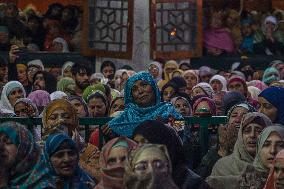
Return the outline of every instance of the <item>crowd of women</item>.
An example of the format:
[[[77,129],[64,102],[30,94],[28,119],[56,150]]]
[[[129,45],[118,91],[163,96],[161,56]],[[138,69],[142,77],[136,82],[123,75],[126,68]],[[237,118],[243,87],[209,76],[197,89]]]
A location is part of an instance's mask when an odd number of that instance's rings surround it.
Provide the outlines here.
[[[233,64],[231,71],[216,71],[203,65],[199,70],[193,70],[188,62],[182,62],[157,60],[150,63],[145,71],[135,72],[128,65],[117,71],[114,62],[106,61],[102,63],[100,72],[92,73],[89,64],[69,61],[63,65],[60,76],[56,77],[47,71],[41,60],[33,60],[23,64],[17,63],[19,48],[15,45],[10,50],[8,63],[1,59],[0,72],[10,80],[4,84],[1,93],[0,112],[2,117],[42,117],[42,125],[27,127],[14,122],[5,122],[0,125],[0,188],[69,188],[122,189],[156,189],[160,188],[171,189],[195,189],[210,188],[214,189],[239,188],[279,189],[284,187],[284,163],[283,159],[284,147],[284,86],[283,79],[284,63],[280,60],[273,61],[263,74],[244,62]],[[217,116],[215,115],[227,116],[228,122],[224,125],[209,125],[208,150],[206,154],[201,153],[199,124],[190,125],[183,121],[183,117],[194,116]],[[84,126],[79,125],[78,118],[84,117],[114,117],[107,124],[98,129],[97,125],[90,126],[91,133],[89,138],[85,137]]]

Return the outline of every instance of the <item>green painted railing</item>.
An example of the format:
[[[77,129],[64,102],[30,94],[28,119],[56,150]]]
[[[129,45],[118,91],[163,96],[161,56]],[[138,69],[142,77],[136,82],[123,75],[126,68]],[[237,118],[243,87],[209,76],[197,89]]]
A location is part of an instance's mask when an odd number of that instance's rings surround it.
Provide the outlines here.
[[[191,117],[186,117],[184,120],[187,125],[199,124],[200,126],[199,131],[200,141],[201,151],[202,155],[206,154],[208,150],[208,139],[209,141],[208,135],[209,137],[208,125],[216,125],[223,124],[227,123],[227,117],[225,116],[219,116],[207,117],[205,116],[201,117],[197,117],[193,116]],[[79,125],[85,125],[85,140],[88,141],[90,134],[90,125],[97,125],[99,126],[100,136],[99,142],[100,146],[101,147],[103,143],[103,137],[101,129],[101,125],[102,126],[109,122],[112,118],[110,117],[105,117],[103,118],[80,118],[79,121]],[[42,119],[40,118],[19,118],[21,117],[5,118],[1,117],[0,119],[0,123],[2,123],[6,121],[13,121],[18,122],[24,125],[27,125],[29,129],[30,127],[36,125],[42,125]]]

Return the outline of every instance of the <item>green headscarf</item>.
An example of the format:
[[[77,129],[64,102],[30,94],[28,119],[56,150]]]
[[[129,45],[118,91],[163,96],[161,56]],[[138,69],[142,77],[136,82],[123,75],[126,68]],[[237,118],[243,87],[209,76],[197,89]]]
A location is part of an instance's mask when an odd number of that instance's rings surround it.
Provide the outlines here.
[[[74,80],[72,78],[68,77],[63,77],[65,78],[61,78],[57,83],[57,91],[67,92],[65,91],[68,90],[69,90],[69,86],[73,85],[74,86],[76,85]]]
[[[89,86],[84,90],[83,95],[84,96],[82,96],[85,101],[87,102],[88,97],[94,93],[96,91],[100,91],[105,94],[106,90],[105,92],[105,88],[103,84],[98,84]]]
[[[270,67],[268,68],[264,71],[264,73],[262,79],[263,82],[268,85],[270,84],[274,81],[279,81],[280,79],[280,75],[278,70],[274,67]],[[272,74],[274,75],[271,75]]]

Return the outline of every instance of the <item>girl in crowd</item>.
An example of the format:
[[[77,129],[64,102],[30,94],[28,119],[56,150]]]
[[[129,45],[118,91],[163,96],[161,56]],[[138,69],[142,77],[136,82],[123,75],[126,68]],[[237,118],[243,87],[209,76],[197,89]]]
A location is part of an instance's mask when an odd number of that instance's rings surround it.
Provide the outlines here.
[[[284,88],[276,87],[269,87],[260,93],[258,100],[258,101],[260,105],[259,112],[266,114],[272,121],[274,123],[278,123],[284,125],[284,105],[283,101],[284,97]]]
[[[49,104],[51,100],[50,101],[50,96],[48,92],[44,90],[37,90],[32,92],[28,95],[28,99],[29,99],[36,105],[39,112],[39,114],[41,114],[44,108]]]
[[[179,189],[174,183],[171,177],[171,172],[172,170],[170,158],[166,147],[162,145],[148,144],[138,147],[136,150],[132,151],[129,157],[129,163],[127,164],[126,171],[124,178],[125,185],[125,189],[154,189],[158,188],[165,189]]]
[[[186,149],[188,147],[183,147],[182,142],[180,138],[172,127],[166,125],[159,121],[152,120],[148,120],[140,124],[135,130],[133,134],[134,140],[140,144],[146,143],[161,144],[166,146],[169,153],[170,158],[172,167],[172,176],[175,183],[178,187],[182,189],[191,188],[197,188],[201,185],[202,181],[198,175],[197,175],[187,167],[187,163],[186,158],[182,149]]]
[[[199,98],[202,97],[207,97],[211,99],[213,99],[214,92],[212,88],[208,83],[202,82],[200,83],[199,83],[192,88],[191,99],[192,97],[193,103]]]
[[[171,99],[171,102],[179,113],[184,117],[187,117],[192,115],[192,110],[191,106],[189,102],[186,98],[179,96],[177,97],[175,97]]]
[[[169,118],[178,119],[182,119],[182,116],[175,109],[170,103],[165,103],[161,102],[160,92],[151,74],[147,72],[139,72],[128,79],[125,86],[125,109],[123,113],[109,122],[108,126],[111,130],[113,132],[118,135],[131,137],[135,128],[139,125],[138,124],[146,120],[156,119],[161,120],[167,123],[169,120]]]
[[[7,83],[6,83],[2,90],[0,106],[1,112],[3,112],[5,114],[14,114],[14,106],[17,100],[21,98],[25,98],[26,96],[26,94],[23,86],[20,82],[16,81],[11,81]]]
[[[192,90],[192,89],[195,85],[199,83],[199,77],[197,73],[193,70],[188,70],[184,72],[183,75],[182,75],[186,82],[187,84],[185,93],[186,92],[190,97]]]
[[[101,178],[99,184],[93,189],[124,189],[123,176],[124,176],[125,168],[125,164],[127,163],[128,159],[128,154],[131,149],[135,148],[137,144],[133,141],[125,137],[119,137],[111,140],[107,143],[104,146],[100,155],[100,156]]]
[[[178,69],[178,65],[176,61],[174,60],[170,60],[166,62],[164,69],[164,75],[163,80],[161,80],[157,83],[160,90],[161,90],[166,83],[170,80],[170,75],[174,70]]]
[[[120,96],[119,96],[115,98],[114,98],[111,103],[109,110],[109,117],[113,117],[116,113],[123,111],[125,107],[124,104],[124,97]]]
[[[87,105],[85,101],[80,97],[76,96],[69,96],[68,100],[73,106],[76,111],[77,117],[80,118],[84,117],[88,117],[89,114]]]
[[[264,186],[269,173],[269,169],[273,168],[273,161],[274,160],[276,155],[280,150],[284,149],[284,129],[282,126],[276,125],[271,125],[263,130],[261,134],[258,139],[257,152],[257,154],[255,158],[253,163],[253,167],[249,165],[245,172],[242,176],[240,183],[241,188],[248,188],[246,189],[252,188],[263,189]],[[246,179],[249,178],[251,179]]]
[[[216,105],[217,111],[217,115],[222,115],[221,104],[224,96],[227,90],[227,81],[224,76],[218,75],[214,75],[210,80],[210,82],[209,82],[211,86],[214,91],[213,99]]]
[[[262,115],[258,113],[248,113],[243,117],[238,134],[238,137],[234,149],[233,154],[224,157],[218,160],[214,166],[211,175],[207,178],[207,182],[211,187],[216,189],[219,188],[225,189],[228,188],[239,188],[239,181],[238,177],[240,177],[245,171],[249,165],[252,165],[255,155],[256,157],[257,139],[264,128],[270,125],[271,121],[267,117]]]

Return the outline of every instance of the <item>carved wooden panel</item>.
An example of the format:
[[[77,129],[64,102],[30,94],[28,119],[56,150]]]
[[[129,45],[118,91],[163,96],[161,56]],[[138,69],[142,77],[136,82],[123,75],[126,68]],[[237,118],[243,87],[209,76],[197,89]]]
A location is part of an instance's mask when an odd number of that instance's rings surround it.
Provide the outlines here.
[[[83,37],[84,35],[83,44],[83,55],[93,55],[97,56],[106,57],[122,58],[131,59],[132,55],[133,26],[133,0],[86,0],[84,8],[84,16]]]
[[[151,54],[152,58],[179,59],[184,58],[197,57],[202,55],[202,0],[151,0],[151,7],[150,11],[151,19],[151,30],[150,34],[151,42]]]

